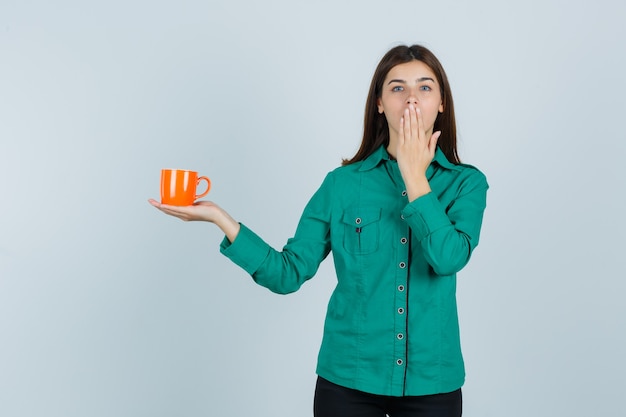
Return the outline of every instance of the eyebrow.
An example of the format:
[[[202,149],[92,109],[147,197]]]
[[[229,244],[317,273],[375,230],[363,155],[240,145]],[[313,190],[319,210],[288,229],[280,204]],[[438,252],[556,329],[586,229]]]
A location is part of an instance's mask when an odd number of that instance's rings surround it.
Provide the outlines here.
[[[430,77],[422,77],[417,79],[417,82],[429,81],[434,82],[434,79]],[[406,83],[406,81],[401,79],[393,79],[388,82],[388,85],[394,82],[402,83]]]

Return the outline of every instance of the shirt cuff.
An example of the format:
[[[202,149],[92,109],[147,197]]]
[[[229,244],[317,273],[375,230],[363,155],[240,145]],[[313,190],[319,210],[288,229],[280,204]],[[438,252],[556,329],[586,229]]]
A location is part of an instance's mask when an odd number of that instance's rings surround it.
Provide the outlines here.
[[[244,225],[240,223],[240,231],[232,244],[225,236],[220,245],[220,252],[251,275],[254,274],[265,260],[270,250],[270,246],[257,235]]]
[[[415,237],[420,241],[427,236],[437,230],[452,225],[444,209],[444,208],[434,194],[431,192],[416,199],[405,207],[402,211],[402,216],[409,225]]]

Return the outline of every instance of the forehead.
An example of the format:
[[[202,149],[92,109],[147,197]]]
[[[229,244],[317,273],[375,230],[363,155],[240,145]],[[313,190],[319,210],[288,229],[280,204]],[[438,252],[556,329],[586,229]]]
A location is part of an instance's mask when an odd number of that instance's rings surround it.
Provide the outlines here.
[[[432,78],[436,83],[437,81],[435,74],[430,67],[421,61],[415,60],[409,62],[400,64],[395,66],[390,70],[385,78],[385,81],[396,79],[410,81],[414,81],[421,78]]]

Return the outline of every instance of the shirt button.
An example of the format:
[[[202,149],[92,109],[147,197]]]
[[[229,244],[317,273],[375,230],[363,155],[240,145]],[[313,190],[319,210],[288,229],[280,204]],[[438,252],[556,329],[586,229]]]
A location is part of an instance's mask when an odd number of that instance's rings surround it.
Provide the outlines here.
[[[402,196],[406,196],[407,195],[407,191],[405,190],[402,191]]]
[[[403,214],[402,213],[400,217],[403,221],[405,218]]]
[[[404,269],[406,267],[406,263],[404,262],[400,262],[399,265],[400,268]]]
[[[404,285],[399,285],[398,287],[398,291],[403,292],[405,288]]]
[[[355,221],[356,224],[361,224],[362,220],[361,218],[356,218]]]
[[[401,244],[405,244],[409,241],[406,239],[408,238],[402,237],[400,241],[401,241]]]
[[[398,308],[398,314],[403,314],[404,312],[404,308],[400,307],[402,308]]]
[[[397,362],[398,367],[399,366],[403,365],[404,361],[401,359],[397,359],[396,364]]]
[[[405,336],[401,333],[400,332],[397,336],[398,340],[402,340],[404,337]]]

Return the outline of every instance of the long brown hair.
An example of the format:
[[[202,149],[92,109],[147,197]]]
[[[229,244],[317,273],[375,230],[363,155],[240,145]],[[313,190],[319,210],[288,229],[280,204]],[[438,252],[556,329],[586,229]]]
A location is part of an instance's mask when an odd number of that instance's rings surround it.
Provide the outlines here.
[[[390,70],[397,65],[417,60],[423,62],[434,72],[441,90],[441,96],[443,107],[443,112],[439,113],[435,121],[433,131],[442,131],[437,144],[451,163],[459,164],[460,160],[457,151],[456,124],[452,94],[446,74],[440,62],[431,51],[420,45],[405,46],[401,45],[393,48],[386,53],[379,63],[372,78],[365,109],[363,137],[360,147],[355,156],[350,159],[344,159],[341,165],[348,165],[365,159],[382,145],[389,146],[389,128],[385,115],[379,113],[377,103],[382,94],[383,83]]]

